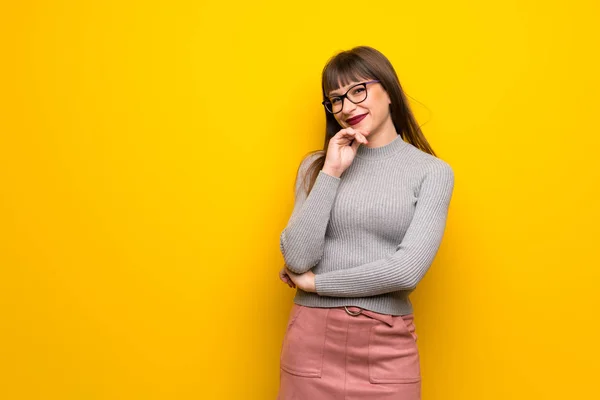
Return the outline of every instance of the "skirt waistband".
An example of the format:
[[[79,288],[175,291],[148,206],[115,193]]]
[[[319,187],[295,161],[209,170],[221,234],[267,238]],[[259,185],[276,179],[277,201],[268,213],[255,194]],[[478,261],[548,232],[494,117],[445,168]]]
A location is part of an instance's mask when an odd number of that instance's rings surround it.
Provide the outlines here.
[[[386,314],[382,314],[355,306],[343,306],[341,307],[336,307],[334,308],[344,309],[346,313],[354,317],[359,317],[357,316],[363,315],[380,321],[385,323],[390,326],[393,326],[394,316]]]

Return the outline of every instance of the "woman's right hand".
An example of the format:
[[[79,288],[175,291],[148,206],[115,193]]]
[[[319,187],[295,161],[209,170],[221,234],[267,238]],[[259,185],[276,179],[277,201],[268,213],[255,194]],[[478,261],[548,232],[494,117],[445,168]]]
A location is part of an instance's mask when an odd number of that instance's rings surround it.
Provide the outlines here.
[[[279,272],[279,278],[290,287],[293,288],[297,287],[296,286],[290,277],[287,273],[286,267],[284,264],[284,266]]]
[[[368,143],[366,137],[370,133],[366,131],[350,128],[344,128],[334,135],[329,142],[324,165],[322,170],[327,174],[335,176],[339,178],[344,171],[352,164],[358,148],[360,144],[364,144]]]

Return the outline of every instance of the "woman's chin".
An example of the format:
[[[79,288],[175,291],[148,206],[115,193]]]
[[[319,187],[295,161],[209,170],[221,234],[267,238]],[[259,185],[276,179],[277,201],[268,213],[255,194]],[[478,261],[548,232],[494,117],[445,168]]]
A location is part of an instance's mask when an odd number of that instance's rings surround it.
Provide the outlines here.
[[[364,120],[362,121],[352,127],[355,129],[370,132],[371,126],[371,124]]]

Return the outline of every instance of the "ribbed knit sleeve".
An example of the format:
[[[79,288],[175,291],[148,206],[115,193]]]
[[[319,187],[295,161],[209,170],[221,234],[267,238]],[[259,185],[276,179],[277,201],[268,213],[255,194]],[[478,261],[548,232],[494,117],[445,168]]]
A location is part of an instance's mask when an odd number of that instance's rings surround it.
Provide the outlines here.
[[[454,186],[454,174],[452,168],[446,163],[438,159],[437,161],[428,165],[421,184],[412,221],[396,251],[388,257],[350,268],[337,270],[315,275],[316,294],[323,296],[348,297],[359,297],[372,296],[402,290],[414,289],[419,281],[423,278],[433,261],[441,243],[446,224],[448,210]]]
[[[301,183],[305,172],[312,157],[308,157],[303,160],[299,169],[295,187],[295,199],[293,211],[287,225],[280,235],[280,249],[287,266],[292,272],[303,273],[309,270],[317,264],[323,256],[325,235],[332,208],[341,179],[320,171],[310,192],[307,197]]]

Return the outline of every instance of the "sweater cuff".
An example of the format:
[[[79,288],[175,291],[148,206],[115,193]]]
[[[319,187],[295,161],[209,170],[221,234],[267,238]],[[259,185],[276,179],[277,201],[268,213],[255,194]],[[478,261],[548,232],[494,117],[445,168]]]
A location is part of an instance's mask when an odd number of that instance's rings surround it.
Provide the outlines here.
[[[323,274],[316,274],[315,277],[315,291],[317,295],[322,296],[330,296],[331,294],[332,293],[327,293],[327,286],[326,282],[323,282]]]
[[[315,290],[316,294],[320,296],[341,297],[347,297],[347,294],[345,295],[343,290],[336,290],[336,284],[334,280],[332,283],[331,273],[315,274]]]
[[[332,181],[334,183],[339,183],[341,180],[342,179],[328,174],[322,170],[320,170],[318,175],[317,178],[322,177],[320,178],[328,181]]]
[[[315,283],[315,292],[317,295],[321,295],[320,291],[319,290],[319,275],[317,274],[315,274],[315,279],[314,277]]]

